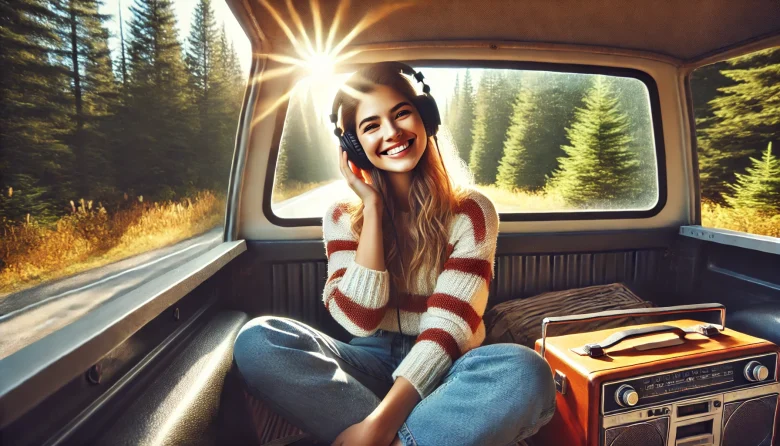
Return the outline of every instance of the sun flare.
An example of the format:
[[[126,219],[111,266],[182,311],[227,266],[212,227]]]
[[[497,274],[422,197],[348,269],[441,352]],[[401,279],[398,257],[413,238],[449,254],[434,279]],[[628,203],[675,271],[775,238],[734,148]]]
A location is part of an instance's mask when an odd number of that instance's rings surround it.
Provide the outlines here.
[[[287,100],[298,87],[307,88],[309,96],[317,89],[315,96],[321,96],[324,85],[330,85],[336,81],[337,66],[359,54],[359,50],[344,51],[347,46],[361,33],[377,22],[393,12],[411,5],[411,2],[400,2],[377,9],[366,15],[354,25],[338,43],[333,44],[340,23],[349,5],[349,0],[341,0],[338,5],[325,42],[323,43],[323,26],[319,0],[310,0],[310,5],[315,41],[312,42],[300,15],[290,0],[285,0],[291,22],[298,34],[294,33],[292,27],[285,22],[281,15],[268,0],[259,1],[279,26],[289,40],[294,54],[260,53],[255,55],[287,65],[265,71],[254,78],[252,82],[260,82],[282,76],[293,74],[297,71],[303,70],[303,81],[283,94],[253,120],[253,124],[259,123]],[[344,90],[350,95],[353,91]]]

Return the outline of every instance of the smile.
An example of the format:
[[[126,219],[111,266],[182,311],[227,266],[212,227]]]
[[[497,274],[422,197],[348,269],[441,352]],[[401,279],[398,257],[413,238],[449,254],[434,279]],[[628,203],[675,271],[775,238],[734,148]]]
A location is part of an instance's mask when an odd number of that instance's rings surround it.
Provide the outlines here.
[[[411,147],[416,139],[412,138],[405,143],[399,146],[384,151],[380,153],[380,155],[393,156],[406,151],[410,147]]]

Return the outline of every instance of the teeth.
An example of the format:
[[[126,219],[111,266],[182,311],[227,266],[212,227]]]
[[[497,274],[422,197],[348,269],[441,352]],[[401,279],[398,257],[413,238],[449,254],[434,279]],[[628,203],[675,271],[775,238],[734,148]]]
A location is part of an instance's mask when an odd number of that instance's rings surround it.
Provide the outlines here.
[[[394,155],[401,152],[409,147],[409,145],[408,141],[403,145],[398,147],[387,152],[387,155]]]

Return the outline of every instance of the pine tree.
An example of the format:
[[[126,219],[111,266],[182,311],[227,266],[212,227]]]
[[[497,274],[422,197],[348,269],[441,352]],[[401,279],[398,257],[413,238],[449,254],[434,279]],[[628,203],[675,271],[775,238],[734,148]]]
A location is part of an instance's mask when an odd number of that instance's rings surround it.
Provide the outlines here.
[[[66,55],[63,61],[72,83],[70,95],[72,118],[67,141],[74,155],[73,163],[70,171],[73,177],[75,198],[104,198],[104,194],[112,188],[112,176],[107,150],[110,145],[106,132],[108,128],[107,122],[117,109],[117,93],[108,44],[108,30],[102,25],[110,17],[98,13],[98,0],[68,0],[53,3],[60,16],[59,31],[63,45],[62,54]]]
[[[235,48],[234,44],[231,40],[227,45],[221,45],[225,51],[224,58],[228,75],[228,83],[236,99],[235,105],[236,112],[240,111],[246,84],[246,77],[239,61],[239,57]],[[221,36],[222,43],[227,41],[225,29],[223,25]]]
[[[198,158],[198,185],[214,189],[220,177],[224,178],[225,170],[220,159],[220,152],[229,150],[222,137],[224,130],[224,116],[227,98],[227,72],[224,44],[219,37],[210,0],[199,0],[193,15],[185,61],[190,75],[191,96],[194,100],[198,118],[197,135],[193,148]]]
[[[514,184],[517,188],[530,191],[538,191],[544,188],[548,177],[558,168],[558,158],[566,155],[561,147],[568,143],[564,129],[573,123],[576,109],[582,106],[582,101],[592,77],[588,75],[525,71],[523,75],[522,83],[529,91],[529,114],[525,116],[526,128],[523,138],[524,154],[524,165],[523,174],[515,178],[520,183]]]
[[[527,189],[526,178],[534,174],[532,163],[529,163],[529,151],[527,138],[529,131],[529,126],[537,124],[533,117],[536,113],[536,99],[531,88],[525,87],[519,93],[514,105],[510,128],[508,129],[503,151],[503,156],[500,162],[496,183],[498,187],[511,191],[518,189]]]
[[[560,167],[553,175],[549,186],[562,195],[568,204],[582,208],[611,208],[629,206],[633,204],[641,189],[637,179],[639,164],[636,153],[629,149],[631,141],[627,116],[619,112],[617,105],[617,99],[602,76],[598,76],[593,86],[587,94],[584,107],[577,110],[575,123],[566,131],[571,145],[562,146],[568,156],[559,159]]]
[[[118,0],[118,18],[120,29],[120,57],[118,62],[119,64],[119,72],[123,93],[126,90],[128,81],[128,75],[127,58],[124,34],[124,22],[122,16],[122,11],[121,0]]]
[[[317,181],[315,177],[315,165],[311,161],[322,157],[312,157],[313,144],[310,137],[309,126],[305,116],[305,104],[302,98],[296,95],[290,102],[284,127],[284,132],[280,148],[281,154],[285,161],[285,168],[284,177],[289,182],[311,183]]]
[[[451,99],[445,108],[447,110],[446,119],[445,125],[453,132],[453,127],[457,121],[457,115],[459,107],[459,97],[461,88],[460,85],[460,72],[456,72],[456,78]]]
[[[727,61],[728,69],[721,70],[721,74],[731,80],[733,84],[717,89],[721,93],[708,103],[713,117],[702,123],[700,143],[703,147],[700,167],[702,192],[703,196],[717,199],[726,189],[725,183],[734,183],[734,172],[741,171],[750,165],[750,157],[760,157],[760,147],[764,147],[776,137],[780,123],[780,48],[771,48]]]
[[[193,135],[197,135],[197,122],[192,113],[192,99],[188,92],[188,78],[178,39],[171,0],[137,0],[131,8],[132,17],[129,23],[128,55],[130,60],[129,87],[129,97],[121,119],[125,126],[125,137],[116,161],[122,168],[118,175],[122,190],[160,199],[172,199],[178,194],[190,193],[198,184],[197,155],[194,149]]]
[[[727,185],[735,193],[731,196],[724,194],[725,201],[734,208],[748,208],[769,214],[780,214],[780,160],[772,154],[772,143],[769,143],[760,160],[751,157],[752,167],[746,168],[747,174],[736,173],[737,185]]]
[[[57,48],[60,42],[55,30],[59,19],[42,0],[1,0],[0,5],[0,108],[0,186],[0,218],[16,221],[24,219],[28,213],[39,220],[54,219],[62,210],[55,204],[63,200],[67,189],[66,182],[57,183],[64,174],[63,167],[70,155],[69,149],[63,142],[63,123],[67,118],[63,93],[67,85],[66,73],[54,62]]]
[[[470,160],[470,153],[473,143],[473,131],[475,123],[475,112],[476,108],[471,73],[469,69],[466,69],[462,85],[459,89],[451,129],[455,146],[461,159],[467,162]]]
[[[618,110],[628,116],[629,132],[631,139],[629,150],[637,154],[639,165],[639,170],[637,176],[637,182],[642,185],[642,195],[638,197],[637,204],[641,203],[649,205],[655,202],[658,196],[657,183],[657,164],[651,113],[646,86],[641,81],[632,78],[609,77],[610,88],[618,97]]]
[[[235,146],[235,141],[244,90],[245,78],[232,42],[229,42],[223,25],[218,42],[218,60],[216,74],[220,80],[219,84],[218,119],[219,123],[218,136],[219,143],[216,147],[217,167],[211,171],[212,176],[211,187],[219,191],[226,190]]]
[[[485,72],[480,80],[473,137],[473,145],[470,155],[469,166],[478,184],[495,184],[499,162],[503,154],[503,145],[505,136],[510,123],[516,86],[508,74],[495,70],[490,70]]]

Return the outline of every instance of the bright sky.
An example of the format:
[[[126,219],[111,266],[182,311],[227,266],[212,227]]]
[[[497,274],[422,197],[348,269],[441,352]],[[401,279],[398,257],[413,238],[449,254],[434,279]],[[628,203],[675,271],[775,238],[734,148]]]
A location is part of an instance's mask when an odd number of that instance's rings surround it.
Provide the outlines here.
[[[248,74],[251,62],[251,46],[249,41],[224,0],[212,0],[212,6],[214,10],[217,25],[220,29],[224,25],[227,33],[228,39],[232,40],[238,54],[242,69]],[[136,0],[104,0],[104,4],[100,9],[101,13],[113,15],[106,23],[111,34],[109,45],[112,51],[112,59],[118,60],[120,48],[120,30],[118,17],[120,3],[122,8],[122,18],[125,23],[124,32],[127,41],[129,30],[127,24],[132,16],[130,7]],[[180,42],[186,45],[186,39],[189,35],[190,29],[190,23],[197,4],[197,0],[172,0],[176,16]]]

